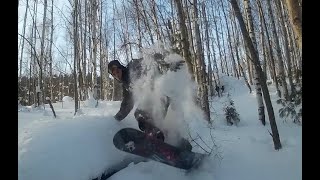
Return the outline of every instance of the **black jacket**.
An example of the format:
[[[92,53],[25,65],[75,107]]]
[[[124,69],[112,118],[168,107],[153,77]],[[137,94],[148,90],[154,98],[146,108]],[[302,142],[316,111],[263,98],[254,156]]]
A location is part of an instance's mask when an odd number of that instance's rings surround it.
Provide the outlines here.
[[[141,75],[142,68],[141,63],[142,59],[135,59],[128,63],[127,67],[123,68],[122,71],[122,78],[121,80],[123,92],[123,99],[121,103],[120,109],[116,115],[115,116],[116,119],[120,121],[124,119],[130,112],[133,109],[134,105],[134,101],[132,89],[130,85],[132,81],[133,81],[140,77]]]

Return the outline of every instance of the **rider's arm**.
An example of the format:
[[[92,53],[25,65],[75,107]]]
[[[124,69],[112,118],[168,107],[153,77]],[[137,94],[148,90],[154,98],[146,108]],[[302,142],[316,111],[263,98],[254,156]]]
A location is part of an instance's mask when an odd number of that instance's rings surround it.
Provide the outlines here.
[[[123,100],[122,100],[119,112],[114,116],[116,120],[120,121],[124,119],[130,112],[133,109],[134,103],[132,95],[131,91],[130,93],[126,88],[123,88]]]

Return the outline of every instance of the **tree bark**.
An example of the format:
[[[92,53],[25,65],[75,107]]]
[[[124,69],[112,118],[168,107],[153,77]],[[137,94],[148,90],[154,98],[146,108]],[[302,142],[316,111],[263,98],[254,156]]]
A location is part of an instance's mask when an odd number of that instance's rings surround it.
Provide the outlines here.
[[[201,101],[201,107],[205,114],[205,117],[208,122],[210,121],[210,112],[208,98],[208,91],[206,77],[207,77],[206,74],[205,68],[206,69],[204,61],[204,56],[201,38],[200,35],[200,31],[199,26],[197,21],[199,17],[198,16],[197,0],[193,0],[194,16],[194,17],[196,21],[194,22],[195,36],[197,45],[196,50],[197,48],[196,57],[196,61],[197,59],[199,82],[198,81],[199,89],[199,93]]]
[[[229,26],[227,19],[227,16],[225,12],[225,8],[224,5],[223,0],[220,0],[220,1],[222,5],[222,11],[224,15],[225,22],[227,30],[228,42],[230,52],[231,56],[233,71],[233,75],[237,77],[239,80],[239,76],[236,68],[235,58],[233,52],[233,50],[231,42],[231,38]]]
[[[295,35],[297,44],[298,44],[300,51],[302,50],[302,5],[301,6],[299,5],[299,1],[297,0],[285,0],[286,5],[288,10],[291,23],[292,23]],[[301,1],[301,5],[302,3]]]
[[[214,95],[214,89],[212,81],[214,74],[212,70],[211,61],[211,52],[209,42],[210,42],[209,33],[209,25],[208,20],[206,14],[205,3],[202,3],[202,11],[205,23],[205,33],[206,45],[208,64],[208,81],[209,91],[209,95],[212,96]],[[216,80],[214,77],[215,83],[216,84],[217,84]]]
[[[181,31],[181,40],[183,47],[183,55],[186,61],[189,73],[190,73],[192,80],[194,80],[193,64],[192,63],[191,55],[188,38],[188,34],[186,25],[185,20],[185,16],[183,12],[183,9],[181,0],[175,0],[176,6],[178,13],[179,23]]]
[[[92,62],[93,69],[92,76],[92,83],[91,88],[93,89],[96,84],[97,86],[97,27],[97,11],[98,7],[97,0],[91,0],[91,12],[93,17],[92,18],[91,24],[92,28],[92,53],[93,57]]]
[[[74,64],[73,69],[74,87],[74,94],[75,106],[75,110],[74,115],[76,115],[78,111],[78,94],[77,77],[77,61],[79,60],[78,37],[78,0],[74,0],[73,18],[73,37],[74,43],[73,41],[74,49]],[[69,88],[70,90],[70,87]]]
[[[214,7],[213,2],[214,1],[211,1],[212,13],[213,17],[213,21],[215,29],[215,33],[217,40],[217,44],[219,52],[219,56],[220,62],[222,62],[222,52],[220,42],[219,36],[220,37],[218,34],[218,28],[216,18],[214,12],[215,12],[213,8]],[[223,74],[223,67],[221,63],[221,67],[222,72]],[[218,70],[217,73],[218,75]],[[219,85],[220,87],[220,82]]]
[[[221,61],[222,61],[221,65],[223,68],[223,62],[225,67],[225,72],[227,75],[228,76],[229,76],[228,63],[227,64],[226,53],[226,48],[224,40],[225,39],[224,36],[224,32],[223,28],[224,29],[222,25],[222,21],[221,23],[222,20],[220,18],[221,37],[222,35],[222,47],[225,47],[221,49],[223,50],[223,60],[221,56]],[[219,17],[221,17],[220,10],[219,12]],[[224,8],[222,7],[221,7],[222,9]]]
[[[47,0],[44,0],[44,8],[43,23],[42,28],[41,45],[40,59],[39,70],[39,76],[38,85],[42,94],[42,100],[43,104],[45,102],[44,99],[45,98],[43,84],[43,70],[44,54],[45,56],[44,50],[46,49],[44,49],[45,31],[46,20],[47,8]],[[38,103],[40,106],[40,99],[38,99]],[[39,93],[38,98],[40,98],[40,94]]]
[[[287,71],[289,83],[290,89],[291,90],[290,97],[291,97],[295,94],[296,90],[295,91],[295,86],[293,83],[292,75],[292,71],[291,58],[289,50],[288,34],[286,29],[287,29],[285,24],[284,19],[285,18],[283,14],[284,12],[284,8],[282,8],[281,3],[280,1],[276,1],[276,5],[278,8],[278,12],[277,10],[280,19],[281,29],[283,34],[283,38],[284,44],[283,43],[284,49],[284,54],[286,58],[287,62]],[[291,101],[291,98],[290,99]]]
[[[236,37],[235,49],[236,53],[237,61],[239,68],[239,70],[241,73],[247,86],[249,90],[250,95],[252,92],[252,91],[251,87],[247,78],[247,76],[244,69],[243,68],[240,62],[240,59],[239,52],[238,48],[240,48],[239,35],[240,37],[239,31],[236,25],[236,23],[234,11],[233,12],[233,21],[232,21],[234,24],[235,30],[237,34],[236,35],[234,34],[235,39]]]
[[[105,74],[105,65],[104,60],[105,56],[102,45],[103,41],[102,28],[103,23],[102,25],[102,21],[103,17],[102,10],[102,0],[100,0],[100,12],[99,33],[99,44],[100,50],[99,48],[100,56],[100,99],[103,100],[105,99],[104,90],[106,88],[105,86],[104,77],[108,75]]]
[[[22,66],[23,56],[24,44],[25,40],[26,39],[22,38],[21,50],[20,59],[20,63],[19,74],[19,78],[23,77],[22,76]],[[28,4],[29,0],[26,1],[26,6],[24,18],[23,27],[23,31],[22,35],[25,36],[26,23],[28,11],[29,3]]]
[[[270,65],[272,66],[269,66],[272,72],[271,77],[273,77],[273,80],[275,84],[278,97],[281,97],[281,92],[280,92],[278,80],[275,67],[275,62],[274,57],[272,53],[271,39],[270,38],[266,23],[260,0],[258,0],[257,3],[259,8],[259,12],[262,18],[263,19],[261,19],[265,29],[267,41],[268,48],[267,52],[270,59]]]
[[[269,17],[271,21],[272,32],[273,38],[275,41],[276,48],[276,52],[278,60],[279,76],[280,76],[282,88],[283,92],[282,92],[285,99],[288,100],[289,98],[287,86],[286,80],[284,72],[284,66],[282,57],[281,52],[279,38],[276,31],[276,27],[275,25],[273,13],[272,8],[270,2],[272,0],[267,0],[268,11],[269,13]]]
[[[52,50],[53,38],[54,27],[53,22],[53,6],[54,0],[52,0],[51,3],[52,3],[51,6],[51,35],[50,40],[51,38],[50,45],[50,52],[49,69],[50,83],[50,96],[51,94],[50,99],[53,100],[54,100],[53,83],[53,76],[52,72],[53,56]]]

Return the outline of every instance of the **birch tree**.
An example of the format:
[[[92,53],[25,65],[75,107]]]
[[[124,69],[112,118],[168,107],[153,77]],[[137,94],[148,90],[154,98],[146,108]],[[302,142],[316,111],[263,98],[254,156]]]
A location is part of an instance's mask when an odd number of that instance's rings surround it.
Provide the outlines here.
[[[91,13],[92,19],[91,23],[92,31],[92,41],[91,39],[92,45],[92,73],[92,81],[91,88],[93,89],[96,84],[97,86],[97,43],[98,45],[97,38],[97,13],[98,5],[97,0],[91,0]]]
[[[299,0],[285,0],[286,6],[288,10],[290,19],[291,24],[292,23],[294,30],[296,39],[295,39],[299,47],[300,51],[302,50],[302,0],[300,4]],[[283,3],[284,0],[282,0]]]
[[[46,26],[45,28],[46,23],[47,7],[47,0],[44,0],[44,10],[42,29],[41,44],[40,54],[39,71],[38,86],[40,91],[38,94],[38,105],[40,105],[40,92],[42,93],[42,101],[44,104],[44,95],[43,80],[43,66],[45,51],[45,45],[44,47],[45,39],[45,34]]]
[[[78,103],[78,98],[77,73],[77,63],[79,59],[78,39],[79,38],[78,33],[78,0],[74,0],[74,4],[72,16],[73,18],[73,39],[74,57],[73,75],[74,81],[74,92],[75,110],[74,115],[76,115],[78,111],[79,107]]]
[[[271,43],[271,38],[268,31],[267,27],[266,22],[262,8],[260,0],[258,0],[257,3],[259,9],[259,13],[261,17],[261,19],[263,26],[265,29],[266,36],[268,48],[267,52],[268,54],[269,59],[270,57],[269,69],[271,69],[271,77],[273,77],[273,80],[276,88],[277,94],[280,98],[281,96],[281,92],[280,92],[278,80],[276,72],[276,68],[275,64],[274,55],[272,53],[272,48],[273,50]]]
[[[21,39],[22,43],[21,45],[20,60],[19,76],[21,79],[22,73],[22,67],[23,57],[24,47],[25,39],[23,38]],[[26,1],[26,6],[24,18],[23,25],[23,30],[22,34],[24,38],[25,36],[26,22],[28,13],[26,12],[28,12],[29,4],[29,0]]]
[[[192,62],[191,55],[188,38],[188,33],[186,25],[185,16],[185,15],[183,12],[182,1],[180,0],[174,0],[176,5],[178,18],[179,20],[179,24],[181,32],[181,40],[183,51],[183,55],[186,61],[189,73],[190,73],[193,80],[194,80],[194,75],[193,66]]]
[[[53,65],[52,67],[53,61],[53,54],[52,50],[53,40],[54,27],[53,14],[54,0],[52,0],[51,3],[51,32],[50,39],[49,56],[49,68],[50,84],[49,82],[50,88],[50,94],[51,100],[54,100],[53,83],[53,76],[52,71]]]
[[[198,4],[197,0],[193,0],[194,17],[195,19],[194,25],[196,41],[196,47],[197,51],[196,52],[197,68],[197,72],[199,91],[198,89],[199,94],[200,102],[202,108],[205,114],[206,121],[210,121],[210,112],[208,98],[208,91],[206,77],[206,73],[205,68],[206,66],[204,62],[204,54],[202,45],[202,41],[200,35],[200,31],[198,23],[198,17],[199,19],[197,4],[198,6]]]
[[[258,109],[259,119],[264,126],[265,124],[265,113],[263,100],[262,96],[261,85],[261,80],[259,76],[258,75],[257,68],[255,65],[253,68],[254,72],[253,76],[255,81],[254,83],[256,92],[256,96],[258,105]],[[256,40],[254,32],[253,22],[252,18],[250,2],[249,0],[244,0],[244,4],[246,13],[248,20],[248,28],[249,26],[248,32],[250,37],[253,44],[254,49],[257,55],[257,58],[259,58],[258,55]],[[252,53],[250,57],[252,60]],[[260,60],[258,59],[257,59],[258,61]]]
[[[283,8],[281,7],[281,3],[280,1],[276,1],[276,3],[277,11],[280,22],[281,31],[283,35],[283,40],[284,54],[286,59],[288,79],[289,81],[290,91],[291,89],[290,97],[295,94],[295,85],[293,84],[292,75],[292,71],[291,58],[289,50],[289,45],[287,32],[286,28],[287,29],[284,21]],[[290,98],[291,99],[286,99],[288,100],[292,99]]]
[[[214,79],[216,85],[217,83],[216,77],[215,79],[214,76],[214,72],[212,71],[211,58],[210,42],[209,33],[209,25],[208,20],[206,14],[205,3],[202,3],[202,10],[203,16],[205,23],[205,30],[206,48],[207,52],[208,66],[208,79],[209,95],[212,96],[214,95],[214,90],[212,82],[212,79]]]
[[[275,40],[277,60],[278,64],[279,74],[278,72],[281,81],[282,93],[285,99],[288,100],[289,98],[289,97],[286,80],[285,76],[283,59],[282,58],[280,44],[278,35],[276,31],[276,28],[274,18],[275,20],[274,16],[270,1],[272,0],[267,0],[267,5],[269,17],[271,22],[272,34],[274,40]]]

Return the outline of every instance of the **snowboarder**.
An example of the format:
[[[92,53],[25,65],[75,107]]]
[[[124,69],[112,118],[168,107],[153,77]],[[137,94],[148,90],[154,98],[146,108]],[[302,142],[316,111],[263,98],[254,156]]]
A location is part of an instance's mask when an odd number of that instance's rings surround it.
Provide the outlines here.
[[[134,59],[128,63],[126,67],[121,64],[118,60],[112,60],[108,65],[108,72],[117,80],[122,83],[123,97],[120,108],[118,112],[114,117],[117,121],[121,121],[130,113],[134,106],[134,101],[132,89],[130,85],[132,83],[136,80],[141,77],[142,71],[141,61],[144,59]],[[147,134],[151,134],[155,137],[163,141],[164,141],[165,137],[164,133],[157,127],[155,126],[153,122],[156,118],[152,117],[151,111],[146,109],[142,109],[138,107],[134,113],[135,118],[138,123],[139,129]],[[161,114],[164,119],[166,115],[168,108],[170,104],[170,98],[166,96],[161,98]],[[184,148],[189,150],[193,149],[191,145],[186,139],[182,138],[179,142],[179,147]]]
[[[217,91],[219,98],[220,96],[219,86],[216,86],[215,89]]]
[[[224,86],[222,84],[221,89],[221,93],[225,92],[224,91]]]

